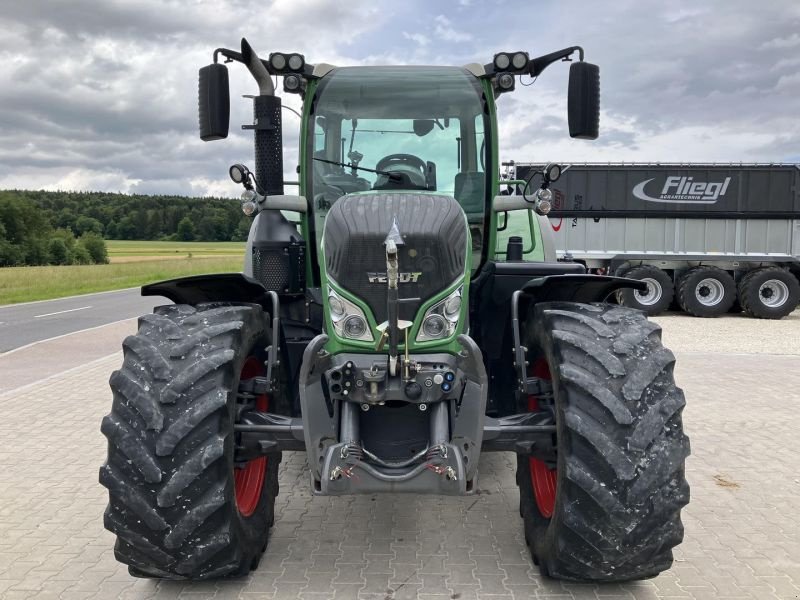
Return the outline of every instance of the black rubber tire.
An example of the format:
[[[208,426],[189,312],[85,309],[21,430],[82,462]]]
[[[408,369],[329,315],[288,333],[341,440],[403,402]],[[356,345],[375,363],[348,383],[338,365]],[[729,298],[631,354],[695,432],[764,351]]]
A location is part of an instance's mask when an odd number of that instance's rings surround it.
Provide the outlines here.
[[[541,513],[535,499],[529,466],[529,455],[518,454],[517,482],[519,486],[526,537],[535,562],[545,576],[575,581],[618,582],[652,577],[672,566],[672,548],[683,540],[683,528],[679,511],[690,500],[684,465],[691,448],[682,428],[681,412],[685,404],[684,394],[673,382],[674,355],[662,346],[660,328],[637,310],[605,304],[582,304],[559,302],[537,305],[526,326],[530,361],[545,357],[552,377],[557,428],[557,485],[552,517],[547,518]]]
[[[177,305],[157,307],[154,313],[140,318],[138,333],[123,340],[124,365],[109,378],[113,394],[112,412],[103,419],[101,430],[108,439],[108,461],[100,468],[100,483],[109,489],[109,502],[104,517],[104,526],[116,535],[115,558],[128,565],[131,575],[172,579],[206,579],[230,575],[243,576],[256,566],[267,544],[269,529],[274,520],[274,503],[278,490],[279,453],[269,455],[260,500],[252,516],[244,517],[237,508],[234,491],[234,423],[239,376],[246,358],[252,354],[260,357],[269,340],[269,324],[260,305],[201,304],[196,307]]]
[[[749,272],[739,281],[739,296],[743,311],[750,317],[765,319],[780,319],[788,315],[796,309],[800,300],[800,284],[795,276],[787,270],[779,267],[764,267]],[[761,285],[770,280],[777,280],[783,282],[788,287],[788,297],[785,303],[780,306],[772,307],[765,304],[760,293]]]
[[[698,266],[687,270],[678,281],[677,295],[679,304],[682,310],[694,316],[706,318],[716,317],[726,314],[730,310],[737,298],[737,293],[735,281],[729,273],[717,267],[711,266]],[[705,279],[716,279],[721,285],[723,289],[723,295],[719,302],[712,306],[705,305],[697,299],[695,291],[699,283]]]
[[[668,309],[674,297],[674,285],[671,276],[660,268],[650,265],[640,265],[627,270],[622,276],[640,280],[645,279],[652,279],[660,285],[662,292],[660,299],[653,304],[642,304],[638,291],[628,288],[622,289],[617,292],[617,301],[620,305],[641,310],[650,315],[657,315]]]

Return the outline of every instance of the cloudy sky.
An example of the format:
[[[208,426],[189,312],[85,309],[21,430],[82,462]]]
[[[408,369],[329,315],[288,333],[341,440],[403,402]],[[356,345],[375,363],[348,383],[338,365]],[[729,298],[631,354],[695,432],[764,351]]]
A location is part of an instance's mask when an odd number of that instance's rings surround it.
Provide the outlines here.
[[[197,136],[197,69],[210,61],[214,47],[236,48],[244,35],[263,57],[271,51],[301,51],[309,61],[339,64],[460,64],[490,61],[495,51],[525,49],[533,56],[578,43],[586,49],[588,60],[600,65],[602,84],[601,138],[594,142],[569,140],[566,125],[566,67],[554,64],[532,85],[500,98],[501,158],[522,161],[691,161],[800,162],[800,3],[795,0],[698,0],[684,1],[620,0],[612,2],[553,0],[407,0],[402,2],[291,0],[0,0],[0,188],[57,189],[238,196],[239,191],[226,177],[231,162],[252,163],[252,138],[238,126],[251,120],[251,104],[235,97],[257,91],[243,67],[232,69],[231,137],[222,142],[202,143]],[[284,113],[287,172],[296,164],[298,118]],[[296,96],[283,101],[296,107]]]

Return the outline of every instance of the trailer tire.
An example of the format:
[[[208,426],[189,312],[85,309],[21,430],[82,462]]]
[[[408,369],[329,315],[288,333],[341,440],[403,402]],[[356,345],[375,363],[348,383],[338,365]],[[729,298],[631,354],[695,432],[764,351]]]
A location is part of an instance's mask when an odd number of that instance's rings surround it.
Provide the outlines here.
[[[781,319],[795,310],[800,300],[800,284],[795,276],[787,270],[780,267],[764,267],[748,272],[739,282],[739,296],[743,311],[749,316],[764,319]]]
[[[561,302],[537,305],[527,327],[529,355],[534,374],[545,365],[552,380],[554,409],[557,423],[555,472],[543,473],[544,461],[519,453],[517,471],[525,533],[534,560],[544,575],[573,581],[618,582],[652,577],[672,566],[672,548],[683,540],[680,510],[690,500],[684,465],[689,452],[689,440],[683,433],[681,415],[685,402],[683,393],[675,384],[673,376],[674,355],[661,344],[661,329],[636,310],[604,304],[581,304]]]
[[[674,297],[674,284],[669,274],[657,267],[650,265],[639,265],[624,272],[623,277],[645,281],[648,286],[648,291],[643,294],[636,290],[628,288],[621,289],[617,293],[617,301],[620,305],[641,310],[650,316],[659,314],[668,309]]]
[[[104,526],[116,535],[115,558],[129,566],[130,575],[171,579],[207,579],[231,575],[242,576],[255,568],[267,544],[269,529],[274,520],[274,502],[278,491],[279,452],[234,467],[234,435],[239,379],[263,375],[264,349],[269,342],[270,326],[261,306],[214,303],[194,307],[186,305],[161,306],[139,320],[138,332],[123,341],[124,365],[109,378],[114,397],[111,412],[103,419],[101,430],[108,440],[108,457],[100,472],[100,483],[109,490],[109,502],[104,515]],[[268,395],[255,397],[256,410],[267,411]]]
[[[732,276],[722,269],[712,266],[699,266],[688,269],[678,281],[678,300],[681,308],[686,312],[697,317],[716,317],[726,314],[734,304],[737,296],[736,284]]]

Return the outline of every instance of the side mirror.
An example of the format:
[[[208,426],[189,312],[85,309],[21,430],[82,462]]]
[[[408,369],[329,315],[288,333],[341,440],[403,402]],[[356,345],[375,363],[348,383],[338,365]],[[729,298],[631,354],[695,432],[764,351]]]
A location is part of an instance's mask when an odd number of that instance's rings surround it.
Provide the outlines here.
[[[573,63],[570,67],[568,93],[568,112],[569,132],[571,137],[583,139],[597,139],[599,132],[600,92],[599,73],[599,66],[581,61]]]
[[[204,142],[226,138],[228,134],[230,111],[229,84],[227,67],[222,64],[215,63],[199,69],[199,121],[200,137]]]

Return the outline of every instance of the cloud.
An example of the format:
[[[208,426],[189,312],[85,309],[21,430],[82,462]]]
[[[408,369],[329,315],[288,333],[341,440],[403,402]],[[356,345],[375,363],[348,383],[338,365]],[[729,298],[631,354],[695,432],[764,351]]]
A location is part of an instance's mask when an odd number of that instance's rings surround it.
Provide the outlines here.
[[[438,15],[435,19],[435,34],[439,39],[450,42],[464,42],[472,39],[472,35],[463,31],[459,31],[454,28],[452,23],[448,18],[443,15]]]
[[[800,45],[800,34],[795,32],[790,36],[779,38],[775,38],[763,43],[760,47],[760,49],[782,49],[791,48]]]
[[[430,39],[425,35],[421,33],[409,33],[404,30],[402,34],[405,39],[410,40],[421,46],[426,46],[430,44]]]
[[[668,4],[651,0],[598,3],[587,0],[528,2],[505,0],[477,4],[462,0],[451,11],[421,0],[389,4],[358,0],[333,5],[327,0],[117,0],[24,1],[4,3],[0,16],[0,60],[0,187],[156,192],[236,196],[240,190],[227,179],[227,164],[252,161],[253,138],[239,126],[252,121],[252,106],[240,97],[257,89],[240,65],[231,65],[231,133],[225,142],[203,143],[197,137],[197,69],[210,61],[214,47],[236,47],[244,34],[263,56],[274,50],[303,52],[312,63],[351,64],[486,64],[497,50],[528,49],[533,56],[581,43],[588,59],[601,65],[602,92],[601,137],[595,142],[570,140],[566,132],[567,64],[552,64],[531,87],[522,87],[498,99],[502,159],[579,161],[656,160],[779,161],[797,159],[800,149],[800,120],[796,118],[800,36],[800,4],[793,0],[754,4],[749,0],[676,1]],[[295,179],[300,119],[284,110],[285,171],[287,179]],[[284,104],[299,109],[299,97],[283,95]]]

